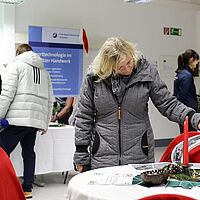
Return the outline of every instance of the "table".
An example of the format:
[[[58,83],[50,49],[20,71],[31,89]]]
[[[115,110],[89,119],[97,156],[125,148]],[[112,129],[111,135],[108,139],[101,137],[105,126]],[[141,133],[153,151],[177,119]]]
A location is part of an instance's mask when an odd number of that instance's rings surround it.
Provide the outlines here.
[[[96,184],[92,185],[88,184],[94,178],[94,174],[96,175],[105,173],[110,174],[121,174],[121,175],[130,173],[134,174],[134,176],[138,174],[131,165],[125,165],[123,166],[111,167],[92,170],[87,172],[81,173],[73,177],[70,181],[68,185],[67,196],[67,200],[123,200],[130,200],[139,199],[148,196],[156,194],[179,194],[192,197],[196,199],[200,197],[200,187],[194,187],[191,189],[184,189],[178,187],[174,188],[162,186],[150,187],[150,188],[137,185],[100,185]]]
[[[61,172],[73,169],[73,155],[75,150],[74,139],[74,133],[75,131],[73,126],[65,125],[67,126],[61,127],[49,127],[48,131],[45,135],[37,134],[35,147],[36,157],[36,163],[35,174],[43,174],[53,172]],[[11,153],[11,159],[16,172],[17,176],[22,176],[23,172],[23,163],[21,153],[21,147],[19,143],[15,150]]]

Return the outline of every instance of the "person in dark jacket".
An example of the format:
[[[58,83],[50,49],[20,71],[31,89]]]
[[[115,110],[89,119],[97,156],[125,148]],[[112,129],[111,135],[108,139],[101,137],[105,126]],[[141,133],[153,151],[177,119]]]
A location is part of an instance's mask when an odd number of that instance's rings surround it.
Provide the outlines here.
[[[196,88],[195,86],[192,72],[194,71],[197,66],[199,62],[199,57],[198,53],[191,49],[187,49],[184,53],[179,55],[177,61],[178,59],[178,67],[176,71],[177,75],[174,81],[174,96],[176,96],[178,100],[187,106],[193,108],[196,112],[198,109],[198,103],[196,93]],[[180,129],[180,133],[183,133],[183,125],[181,124],[179,125]],[[189,128],[190,132],[195,130],[190,123]]]
[[[150,63],[145,59],[139,57],[135,48],[131,43],[121,38],[113,37],[107,39],[100,49],[98,53],[90,67],[90,71],[87,75],[82,85],[80,96],[75,117],[75,140],[76,150],[74,156],[75,170],[82,172],[90,168],[93,169],[97,168],[137,163],[145,163],[154,162],[154,137],[152,128],[150,122],[148,111],[148,103],[150,99],[161,114],[170,120],[183,125],[187,115],[194,128],[200,129],[200,114],[196,113],[194,109],[186,106],[179,101],[169,92],[165,83],[160,78],[156,66]]]

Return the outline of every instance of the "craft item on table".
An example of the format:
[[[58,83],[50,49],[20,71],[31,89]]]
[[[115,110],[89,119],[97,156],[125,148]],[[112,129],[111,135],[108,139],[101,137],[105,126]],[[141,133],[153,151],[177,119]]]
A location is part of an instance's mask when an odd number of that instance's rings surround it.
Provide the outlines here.
[[[135,170],[143,172],[144,171],[152,170],[161,169],[165,166],[169,165],[170,164],[172,163],[170,162],[155,162],[157,163],[153,163],[137,164],[127,164],[130,166],[134,168]]]
[[[190,181],[183,181],[171,179],[169,179],[166,184],[165,187],[181,187],[185,189],[191,189],[191,188],[196,186],[200,186],[200,182]],[[132,183],[132,184],[136,184],[147,187],[152,187],[152,186],[145,184],[141,178],[140,175],[138,175],[134,177]]]
[[[188,147],[189,145],[194,147],[196,147],[196,140],[190,140],[189,144],[188,146],[188,117],[186,117],[186,119],[184,123],[184,130],[183,141],[181,145],[182,149],[178,149],[181,150],[176,156],[178,155],[179,159],[178,158],[179,163],[175,164],[170,164],[166,166],[165,166],[161,169],[159,169],[148,171],[143,172],[139,175],[133,178],[133,184],[137,184],[145,186],[154,186],[159,185],[167,182],[166,186],[175,187],[179,186],[180,187],[188,188],[189,189],[193,187],[194,186],[200,186],[200,169],[193,169],[191,168],[191,164],[189,164],[189,154]],[[179,162],[182,161],[180,158],[184,158],[183,159],[183,162]],[[170,179],[175,179],[176,183],[172,180]],[[172,152],[172,158],[174,157]],[[179,148],[175,148],[176,150]]]
[[[181,187],[185,188],[190,189],[194,186],[200,186],[200,169],[191,169],[189,166],[189,174],[185,174],[184,171],[184,166],[177,164],[170,164],[166,166],[159,170],[154,170],[143,172],[141,174],[134,177],[132,183],[140,185],[149,187],[164,184],[166,184],[166,187]]]
[[[167,182],[167,179],[169,175],[169,171],[167,170],[159,169],[161,170],[153,170],[144,172],[140,174],[141,179],[142,179],[145,184],[145,185],[152,186],[156,186]]]
[[[194,156],[192,154],[194,151],[194,155],[198,156],[197,153],[199,148],[198,147],[200,143],[200,135],[196,135],[192,137],[189,138],[188,126],[189,122],[188,121],[188,117],[186,117],[186,119],[184,123],[184,130],[183,137],[183,141],[176,145],[173,150],[171,154],[171,158],[172,162],[175,162],[182,163],[183,168],[184,172],[183,173],[187,175],[189,175],[190,171],[189,173],[190,167],[189,162],[193,162],[191,161],[194,160]],[[190,155],[190,159],[189,157]]]
[[[146,171],[140,174],[141,179],[143,180],[144,184],[150,186],[154,186],[159,185],[164,183],[165,185],[167,182],[168,176],[171,174],[178,174],[183,172],[183,171],[182,167],[177,165],[172,164],[168,164],[170,165],[165,166],[161,169],[152,170],[150,171]]]
[[[94,172],[94,173],[90,175],[90,178],[88,184],[91,185],[132,185],[133,174],[125,173],[102,173]]]
[[[196,151],[199,151],[200,143],[200,134],[196,135],[195,135],[189,138],[188,139],[188,146],[189,156],[189,160],[190,162],[194,162],[195,160],[199,162],[200,159],[194,157],[194,156],[198,156]],[[171,154],[171,159],[172,163],[182,163],[183,161],[183,141],[181,142],[179,142],[174,148]]]

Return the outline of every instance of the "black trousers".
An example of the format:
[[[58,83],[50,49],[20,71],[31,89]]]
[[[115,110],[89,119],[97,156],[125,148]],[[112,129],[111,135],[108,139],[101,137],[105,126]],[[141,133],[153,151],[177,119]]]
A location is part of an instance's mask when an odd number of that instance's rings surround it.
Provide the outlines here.
[[[35,154],[34,149],[36,137],[36,133],[38,129],[32,127],[16,126],[11,125],[3,131],[1,132],[0,139],[0,146],[4,149],[9,157],[11,153],[15,148],[19,142],[22,148],[22,153],[24,168],[23,177],[24,181],[22,185],[24,191],[30,192],[32,189],[32,185],[34,180],[35,164]]]

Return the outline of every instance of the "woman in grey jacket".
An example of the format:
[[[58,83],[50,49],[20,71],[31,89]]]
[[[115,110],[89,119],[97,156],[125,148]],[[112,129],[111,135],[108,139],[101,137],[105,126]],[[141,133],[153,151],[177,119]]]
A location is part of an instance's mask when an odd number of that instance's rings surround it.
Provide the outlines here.
[[[132,44],[123,39],[114,37],[108,38],[101,48],[98,54],[91,65],[91,73],[87,75],[82,86],[80,97],[75,118],[75,139],[76,151],[74,157],[75,168],[80,172],[84,171],[87,167],[96,168],[120,165],[132,163],[143,163],[154,162],[154,137],[148,114],[148,102],[150,97],[155,106],[161,114],[165,116],[170,120],[178,123],[183,124],[187,115],[191,123],[194,128],[199,129],[200,115],[196,113],[192,108],[187,107],[181,103],[173,96],[169,92],[165,83],[160,78],[156,67],[143,58],[139,59],[136,50]]]

